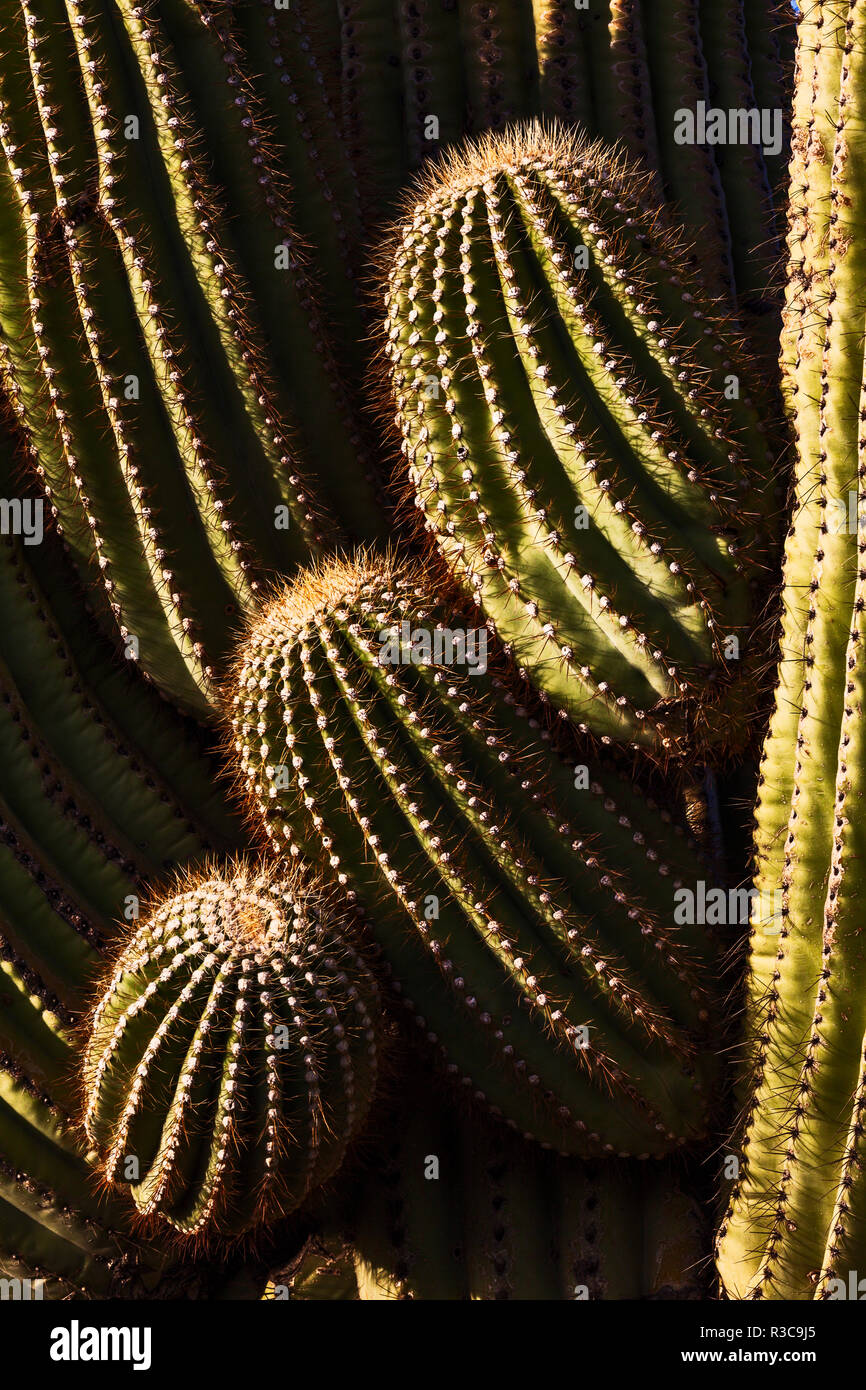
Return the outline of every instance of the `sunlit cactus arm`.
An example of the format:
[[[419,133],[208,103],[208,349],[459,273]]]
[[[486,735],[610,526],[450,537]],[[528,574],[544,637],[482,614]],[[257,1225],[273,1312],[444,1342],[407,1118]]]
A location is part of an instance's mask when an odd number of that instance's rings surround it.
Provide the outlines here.
[[[800,19],[792,165],[789,277],[782,362],[797,435],[797,499],[786,550],[782,647],[775,711],[765,749],[756,819],[756,883],[763,895],[782,897],[776,921],[752,932],[747,1040],[751,1044],[740,1171],[720,1233],[719,1266],[729,1296],[794,1299],[835,1297],[864,1256],[859,1162],[863,1111],[862,1069],[864,1032],[861,932],[863,845],[857,786],[865,755],[857,714],[863,696],[863,534],[850,517],[850,498],[863,505],[863,295],[866,256],[856,234],[866,175],[866,129],[855,99],[866,75],[866,6],[825,2]]]
[[[753,584],[760,569],[761,515],[772,507],[773,463],[735,346],[713,323],[712,309],[688,273],[687,256],[644,195],[645,179],[595,145],[531,127],[464,151],[424,186],[420,200],[404,223],[387,282],[385,330],[397,416],[416,501],[440,547],[532,680],[586,730],[664,750],[674,748],[695,681],[698,702],[727,683],[733,668],[721,651],[727,635],[746,643]]]

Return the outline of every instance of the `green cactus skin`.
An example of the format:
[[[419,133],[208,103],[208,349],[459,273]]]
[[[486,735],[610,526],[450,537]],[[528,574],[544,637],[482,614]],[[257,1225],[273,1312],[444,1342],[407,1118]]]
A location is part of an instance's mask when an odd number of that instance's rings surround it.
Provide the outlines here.
[[[562,0],[533,0],[536,51],[539,77],[539,107],[547,114],[565,122],[577,122],[589,129],[593,128],[594,117],[589,55],[585,16]]]
[[[527,675],[586,732],[663,751],[674,748],[687,726],[694,739],[742,738],[742,723],[724,712],[724,688],[734,682],[723,646],[730,635],[746,646],[752,600],[747,571],[756,561],[756,521],[769,504],[773,469],[762,425],[747,392],[748,376],[687,269],[681,247],[642,196],[644,182],[634,168],[577,138],[532,127],[475,146],[433,175],[401,231],[386,290],[386,346],[404,451],[425,523]],[[742,400],[724,399],[732,373],[741,384]],[[714,729],[712,705],[723,702]],[[762,484],[751,488],[750,469]]]
[[[443,628],[432,576],[373,560],[308,574],[268,609],[244,645],[230,706],[236,757],[255,812],[277,852],[323,858],[346,891],[357,897],[407,1010],[438,1046],[449,1071],[524,1135],[566,1152],[656,1155],[702,1135],[712,1062],[698,1051],[708,1026],[708,1002],[695,970],[713,954],[700,929],[669,928],[675,887],[703,877],[702,862],[688,842],[594,765],[585,768],[585,790],[491,676],[464,674],[450,664],[394,665],[384,651],[382,634],[406,621],[412,629]]]
[[[305,1268],[319,1273],[311,1288],[296,1275],[288,1287],[292,1299],[332,1296],[365,1300],[609,1300],[651,1298],[699,1298],[705,1290],[709,1235],[696,1203],[667,1163],[644,1165],[617,1160],[581,1161],[543,1152],[442,1095],[436,1079],[420,1066],[408,1071],[412,1101],[389,1120],[388,1133],[353,1186],[331,1212],[324,1232],[311,1240]],[[342,1276],[347,1258],[355,1259],[355,1288]]]
[[[195,877],[152,911],[124,945],[94,1013],[84,1067],[85,1129],[99,1151],[106,1182],[123,1184],[127,1159],[136,1155],[140,1168],[129,1188],[140,1214],[161,1216],[181,1234],[227,1238],[291,1213],[335,1172],[365,1119],[376,1085],[379,1043],[379,992],[373,975],[349,940],[340,896],[297,874],[281,880],[238,867],[213,878]]]
[[[797,497],[786,546],[782,641],[776,704],[763,752],[755,834],[756,885],[762,892],[782,891],[781,930],[752,933],[748,986],[749,1071],[744,1085],[740,1169],[719,1234],[718,1263],[725,1292],[732,1298],[827,1299],[866,1261],[866,1230],[863,1217],[864,999],[862,935],[862,825],[857,786],[864,759],[861,730],[863,621],[863,533],[834,521],[833,508],[863,497],[863,285],[866,263],[858,221],[866,169],[866,132],[857,99],[866,78],[866,4],[810,5],[799,21],[791,176],[788,285],[782,352],[784,382],[797,439]]]
[[[293,224],[286,174],[270,143],[260,101],[247,88],[234,35],[213,17],[174,3],[155,16],[143,5],[51,0],[47,6],[4,6],[0,89],[5,207],[0,260],[0,373],[30,442],[32,458],[82,576],[104,584],[103,617],[125,644],[135,638],[142,671],[185,710],[207,717],[211,690],[239,614],[251,606],[264,575],[293,570],[341,533],[369,539],[381,530],[359,415],[348,396],[317,305],[318,292]],[[299,457],[329,459],[312,484]],[[204,138],[216,156],[208,174],[198,148]],[[187,75],[171,42],[174,35],[189,54]],[[359,320],[343,336],[358,338]]]

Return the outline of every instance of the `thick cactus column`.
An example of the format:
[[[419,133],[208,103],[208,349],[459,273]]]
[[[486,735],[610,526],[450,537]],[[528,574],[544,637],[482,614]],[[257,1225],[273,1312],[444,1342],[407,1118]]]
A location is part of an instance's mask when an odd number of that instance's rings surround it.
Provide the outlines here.
[[[701,969],[714,955],[701,929],[673,926],[674,891],[706,876],[693,847],[593,762],[570,772],[488,672],[483,637],[431,600],[439,582],[425,572],[371,560],[307,575],[272,604],[244,644],[231,706],[235,748],[248,795],[275,849],[291,855],[317,855],[364,908],[406,1008],[444,1058],[451,1075],[527,1136],[567,1152],[653,1155],[701,1137],[713,1060],[706,1054],[710,1006]]]
[[[426,1099],[398,1113],[390,1126],[393,1136],[360,1177],[356,1192],[345,1199],[346,1215],[331,1224],[342,1232],[355,1261],[358,1295],[363,1300],[525,1300],[570,1301],[701,1297],[708,1234],[696,1203],[666,1163],[649,1166],[615,1160],[588,1162],[544,1153],[460,1107],[456,1109],[437,1092],[434,1078],[412,1071],[413,1093]]]
[[[288,1214],[335,1171],[363,1123],[376,1085],[379,1034],[378,989],[373,976],[341,927],[340,896],[296,874],[283,880],[241,870],[218,877],[195,879],[154,909],[124,946],[93,1015],[84,1072],[86,1134],[99,1149],[107,1182],[128,1185],[142,1216],[161,1215],[181,1233],[227,1237]]]
[[[743,739],[743,722],[732,717],[723,693],[747,659],[755,602],[749,588],[761,572],[761,514],[772,507],[773,462],[737,347],[715,323],[713,308],[691,276],[687,255],[646,195],[646,178],[612,153],[568,134],[529,127],[467,148],[429,177],[399,234],[387,279],[385,331],[397,417],[417,505],[442,551],[528,676],[585,731],[665,752],[675,749],[686,731],[703,744]]]
[[[739,1139],[740,1171],[720,1233],[718,1268],[730,1297],[797,1299],[847,1297],[849,1276],[866,1262],[863,1171],[864,1053],[866,1018],[862,925],[864,841],[859,789],[866,762],[862,731],[864,614],[866,606],[863,532],[857,514],[865,502],[863,337],[866,260],[860,229],[866,174],[866,128],[858,103],[866,75],[866,5],[859,2],[808,6],[800,20],[791,176],[788,295],[782,346],[784,379],[797,436],[797,500],[786,548],[782,644],[776,707],[764,751],[756,828],[756,883],[763,894],[781,895],[781,931],[753,933],[749,980],[750,1075],[744,1088],[745,1126]]]

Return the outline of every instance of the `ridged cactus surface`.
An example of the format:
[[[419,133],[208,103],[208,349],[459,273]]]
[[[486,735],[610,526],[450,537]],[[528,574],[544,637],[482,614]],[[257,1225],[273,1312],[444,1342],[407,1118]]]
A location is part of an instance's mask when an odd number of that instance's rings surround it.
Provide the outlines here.
[[[125,944],[93,1016],[84,1070],[86,1133],[100,1152],[105,1181],[128,1185],[141,1215],[163,1217],[181,1234],[202,1236],[215,1231],[223,1238],[291,1213],[311,1191],[332,1176],[363,1123],[376,1085],[379,1035],[378,987],[370,970],[342,929],[347,915],[335,894],[295,876],[284,880],[239,869],[236,874],[192,879],[183,889],[155,907]]]
[[[791,178],[788,287],[783,348],[783,378],[797,433],[797,498],[786,546],[782,647],[776,705],[764,749],[756,819],[756,885],[764,895],[778,894],[782,905],[773,931],[754,931],[750,955],[748,1036],[750,1069],[744,1089],[745,1128],[738,1142],[742,1167],[720,1232],[719,1267],[728,1297],[801,1300],[848,1297],[849,1277],[866,1263],[864,1152],[866,973],[863,944],[864,829],[861,781],[866,770],[862,715],[866,568],[863,564],[864,416],[863,335],[866,318],[862,218],[866,164],[866,130],[859,104],[866,78],[866,4],[823,3],[809,7],[800,22]]]
[[[772,492],[773,464],[745,366],[720,328],[676,236],[665,227],[637,169],[572,135],[535,127],[473,145],[432,174],[400,232],[386,290],[386,351],[410,479],[428,528],[522,668],[583,729],[603,737],[670,751],[687,732],[694,741],[743,737],[723,694],[745,662],[761,560],[760,525]]]
[[[434,601],[435,579],[414,567],[363,559],[309,574],[276,599],[246,640],[231,703],[236,755],[250,798],[274,849],[291,856],[317,854],[367,911],[370,928],[418,1025],[444,1050],[450,1071],[523,1133],[566,1152],[656,1154],[699,1137],[705,1130],[712,1059],[705,1054],[710,1000],[700,973],[714,954],[701,929],[672,927],[673,891],[704,876],[703,862],[687,838],[594,764],[576,773],[557,757],[483,667],[460,669],[460,642],[470,654],[474,636]]]
[[[578,1301],[701,1297],[706,1266],[703,1223],[698,1207],[666,1164],[643,1165],[616,1160],[590,1162],[548,1154],[443,1102],[428,1079],[422,1090],[427,1102],[400,1115],[381,1160],[371,1164],[343,1221],[344,1238],[354,1255],[359,1299]]]
[[[253,605],[261,582],[274,570],[291,571],[341,535],[340,514],[356,539],[376,535],[380,525],[360,426],[317,304],[316,282],[293,226],[287,179],[255,99],[249,96],[230,34],[183,4],[142,5],[53,0],[47,5],[3,6],[0,78],[4,228],[0,241],[0,373],[28,437],[36,471],[85,582],[102,585],[105,620],[142,670],[184,708],[204,715],[240,615]],[[312,482],[304,456],[330,459]],[[186,64],[199,102],[191,106]],[[219,153],[213,168],[202,144]]]

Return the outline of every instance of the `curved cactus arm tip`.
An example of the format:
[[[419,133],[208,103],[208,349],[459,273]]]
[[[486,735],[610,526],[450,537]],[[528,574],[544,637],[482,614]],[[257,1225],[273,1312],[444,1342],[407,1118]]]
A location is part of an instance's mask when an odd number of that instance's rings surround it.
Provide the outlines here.
[[[190,876],[173,895],[155,904],[124,942],[90,1020],[90,1037],[84,1063],[85,1131],[100,1154],[101,1170],[108,1185],[127,1186],[142,1217],[165,1219],[180,1236],[225,1240],[288,1215],[335,1172],[364,1122],[376,1083],[380,1034],[378,985],[351,939],[351,919],[340,894],[295,870],[276,874],[236,865],[215,877]]]
[[[693,276],[683,245],[647,196],[648,179],[618,153],[561,128],[535,124],[473,142],[425,177],[395,237],[385,291],[385,347],[409,484],[428,529],[518,663],[550,701],[605,743],[628,742],[668,757],[686,744],[735,746],[746,738],[745,707],[762,657],[753,630],[775,488],[771,449],[738,344],[717,324],[715,308]]]
[[[620,785],[595,763],[576,772],[556,757],[487,665],[485,637],[434,600],[435,586],[424,566],[366,558],[354,565],[342,561],[303,577],[274,600],[243,645],[230,708],[237,766],[272,849],[291,858],[319,858],[367,915],[401,1001],[445,1058],[448,1071],[522,1132],[563,1151],[650,1154],[685,1143],[702,1134],[712,1064],[698,1043],[710,1024],[710,1005],[697,976],[697,962],[713,955],[702,929],[671,927],[675,891],[704,874],[701,858],[669,819],[651,828],[638,802],[623,804]],[[659,944],[671,968],[659,969]]]

